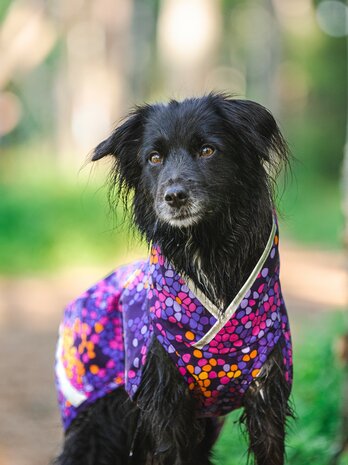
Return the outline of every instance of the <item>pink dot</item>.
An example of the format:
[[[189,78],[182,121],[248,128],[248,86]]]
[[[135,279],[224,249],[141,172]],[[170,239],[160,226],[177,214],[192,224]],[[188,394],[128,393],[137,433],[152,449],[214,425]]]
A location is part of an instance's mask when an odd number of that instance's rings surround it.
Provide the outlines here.
[[[257,336],[258,335],[260,330],[259,326],[255,326],[252,331],[252,335],[255,336]]]
[[[188,363],[190,361],[191,357],[191,355],[189,354],[184,354],[182,357],[185,363]]]
[[[227,325],[225,328],[227,332],[231,334],[232,332],[233,334],[235,330],[235,326],[230,325],[230,326],[227,327]]]
[[[220,379],[221,384],[228,384],[230,380],[227,376],[225,376]]]
[[[179,371],[182,376],[184,376],[186,373],[186,369],[183,367],[179,367]]]
[[[225,347],[221,349],[220,353],[223,354],[227,354],[229,353],[231,349],[227,347]]]
[[[131,379],[135,377],[136,375],[136,374],[133,370],[129,370],[128,373],[128,377]]]

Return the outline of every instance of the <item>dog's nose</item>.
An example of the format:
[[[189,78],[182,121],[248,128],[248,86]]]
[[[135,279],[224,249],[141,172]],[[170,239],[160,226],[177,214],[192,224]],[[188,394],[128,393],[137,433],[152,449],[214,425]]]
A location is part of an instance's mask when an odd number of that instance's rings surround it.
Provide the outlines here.
[[[165,192],[164,197],[165,201],[171,206],[177,208],[183,206],[187,203],[188,197],[188,193],[182,186],[176,185],[167,188]]]

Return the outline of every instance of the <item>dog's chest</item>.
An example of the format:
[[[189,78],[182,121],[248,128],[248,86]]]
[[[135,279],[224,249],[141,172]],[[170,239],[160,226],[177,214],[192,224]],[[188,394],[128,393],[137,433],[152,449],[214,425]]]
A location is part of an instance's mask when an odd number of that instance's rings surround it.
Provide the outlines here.
[[[152,337],[156,337],[185,379],[194,396],[198,398],[201,406],[199,414],[204,416],[225,414],[241,405],[243,396],[250,384],[257,376],[262,366],[278,341],[283,345],[289,380],[291,360],[287,346],[291,344],[285,308],[279,285],[278,263],[275,251],[253,278],[251,286],[237,295],[231,305],[222,314],[187,278],[183,279],[163,257],[158,249],[154,248],[142,283],[135,277],[131,287],[127,287],[121,298],[124,318],[126,362],[125,371],[126,375],[125,386],[131,397],[135,394],[141,382],[142,369],[146,362],[146,357]],[[143,302],[139,308],[139,301]]]

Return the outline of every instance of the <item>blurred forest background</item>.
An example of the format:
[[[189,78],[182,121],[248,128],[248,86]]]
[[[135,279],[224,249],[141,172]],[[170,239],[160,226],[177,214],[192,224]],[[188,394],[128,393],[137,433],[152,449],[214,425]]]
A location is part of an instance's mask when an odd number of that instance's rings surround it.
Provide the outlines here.
[[[65,303],[118,264],[145,253],[147,248],[130,236],[120,210],[117,215],[108,208],[106,178],[109,167],[108,160],[92,166],[88,161],[89,154],[134,104],[179,98],[219,90],[258,101],[270,109],[276,117],[296,159],[279,201],[282,220],[283,256],[283,285],[293,323],[295,346],[295,373],[294,400],[299,418],[289,433],[288,464],[329,464],[340,436],[340,414],[343,371],[336,360],[333,349],[336,337],[348,324],[345,314],[347,281],[345,277],[342,244],[344,226],[341,175],[346,134],[348,9],[343,0],[66,0],[0,0],[0,420],[0,465],[43,465],[58,452],[61,433],[55,399],[52,370],[56,334],[61,312]],[[236,465],[246,462],[245,443],[233,414],[217,447],[215,464]],[[340,464],[348,464],[348,456],[342,456]]]

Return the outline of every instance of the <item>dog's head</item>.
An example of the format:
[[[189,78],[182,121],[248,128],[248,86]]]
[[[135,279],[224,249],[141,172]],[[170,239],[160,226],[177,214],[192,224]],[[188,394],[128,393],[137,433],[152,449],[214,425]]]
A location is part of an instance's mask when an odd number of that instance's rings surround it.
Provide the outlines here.
[[[98,160],[107,155],[112,155],[115,159],[113,181],[119,191],[133,192],[133,211],[135,220],[141,231],[149,235],[149,225],[159,223],[175,228],[192,228],[207,221],[213,221],[216,216],[227,211],[244,209],[247,203],[256,205],[259,197],[271,199],[270,170],[274,171],[287,157],[286,145],[272,115],[262,106],[252,101],[232,99],[220,94],[211,94],[204,97],[188,99],[181,102],[171,101],[167,105],[157,104],[137,107],[119,127],[104,141],[96,147],[92,160]]]

